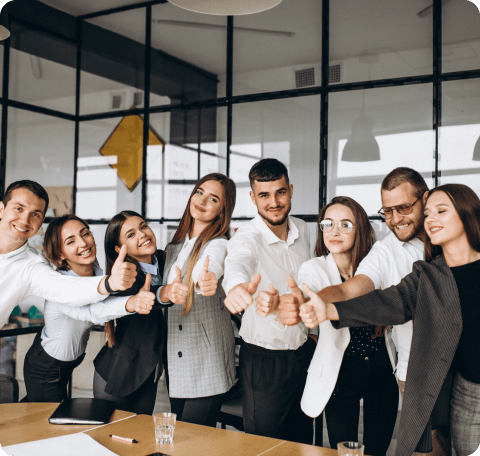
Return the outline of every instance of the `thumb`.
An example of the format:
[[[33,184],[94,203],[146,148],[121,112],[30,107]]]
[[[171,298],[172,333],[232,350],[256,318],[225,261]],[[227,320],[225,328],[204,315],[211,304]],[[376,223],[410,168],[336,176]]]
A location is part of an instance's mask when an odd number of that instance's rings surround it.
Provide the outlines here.
[[[252,295],[256,292],[258,286],[261,280],[261,278],[260,274],[256,274],[252,280],[249,283],[247,287],[247,291]]]
[[[142,290],[146,291],[150,291],[151,282],[152,282],[151,276],[150,274],[146,274],[145,282],[142,288]]]
[[[209,260],[209,256],[207,256],[203,264],[202,269],[200,275],[201,276],[202,276],[208,272]]]
[[[299,304],[305,303],[304,302],[304,297],[301,290],[298,287],[294,279],[290,276],[288,276],[287,279],[287,283],[290,288],[291,288],[293,296],[297,299]]]
[[[302,286],[303,290],[307,295],[308,296],[312,299],[315,297],[317,297],[316,293],[315,293],[304,283]]]
[[[175,267],[176,273],[175,281],[178,283],[182,283],[182,279],[181,272],[180,268],[177,266]]]
[[[276,294],[277,291],[273,285],[273,284],[270,283],[268,287],[269,293],[272,295]]]
[[[127,254],[127,247],[125,243],[124,245],[122,245],[121,249],[115,262],[116,264],[120,264],[123,263]]]

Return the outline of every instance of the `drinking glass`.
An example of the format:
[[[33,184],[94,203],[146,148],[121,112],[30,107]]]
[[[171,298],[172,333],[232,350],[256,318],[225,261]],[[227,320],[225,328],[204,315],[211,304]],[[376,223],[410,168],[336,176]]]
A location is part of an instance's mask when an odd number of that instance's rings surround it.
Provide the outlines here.
[[[154,422],[155,434],[156,442],[162,444],[168,444],[172,443],[175,428],[176,420],[176,414],[167,412],[159,413],[154,415]]]
[[[348,442],[341,442],[337,444],[338,454],[340,456],[363,456],[364,454],[364,445],[357,442],[352,442],[346,441]]]

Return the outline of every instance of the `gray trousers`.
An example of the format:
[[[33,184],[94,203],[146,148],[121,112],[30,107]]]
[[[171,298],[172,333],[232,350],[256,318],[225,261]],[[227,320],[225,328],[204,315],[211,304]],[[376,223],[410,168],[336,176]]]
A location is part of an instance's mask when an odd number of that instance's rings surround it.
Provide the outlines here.
[[[470,456],[479,448],[480,444],[480,384],[473,383],[466,380],[457,372],[454,382],[450,406],[450,422],[451,434],[454,448],[457,456]]]

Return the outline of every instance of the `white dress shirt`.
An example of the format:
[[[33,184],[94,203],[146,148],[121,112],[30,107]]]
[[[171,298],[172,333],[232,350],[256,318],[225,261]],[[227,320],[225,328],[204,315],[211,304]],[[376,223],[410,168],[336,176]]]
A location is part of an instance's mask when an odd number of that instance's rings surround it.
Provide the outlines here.
[[[412,272],[414,262],[424,259],[424,244],[420,239],[416,238],[408,242],[403,242],[397,239],[392,232],[381,241],[376,242],[371,250],[368,254],[362,261],[356,271],[356,275],[364,274],[372,280],[376,289],[384,289],[397,284],[407,275]],[[408,362],[413,331],[413,323],[411,321],[401,325],[393,326],[392,336],[398,352],[397,376],[399,380],[405,381],[407,372]]]
[[[0,328],[6,323],[11,312],[15,306],[29,297],[35,295],[56,302],[64,303],[70,306],[81,306],[106,299],[108,295],[101,295],[97,290],[101,277],[82,278],[62,275],[52,269],[43,256],[39,254],[31,247],[26,242],[22,247],[6,254],[0,254]]]
[[[44,316],[45,324],[41,336],[41,344],[47,354],[56,359],[63,361],[74,361],[85,352],[91,330],[92,324],[102,324],[106,322],[129,314],[125,307],[130,296],[124,297],[109,297],[104,301],[80,307],[75,307],[50,301],[45,302]],[[95,261],[94,268],[95,276],[103,276],[103,271]],[[61,274],[75,277],[79,277],[74,271],[57,271]]]
[[[248,225],[240,227],[236,233],[228,243],[228,252],[225,262],[225,271],[223,285],[224,289],[227,294],[233,287],[241,283],[249,282],[257,273],[261,275],[261,281],[253,298],[257,296],[259,291],[267,291],[270,283],[278,290],[280,295],[292,293],[287,284],[286,278],[290,275],[296,280],[300,265],[311,258],[310,245],[310,234],[306,223],[298,218],[288,217],[288,236],[286,241],[281,240],[270,229],[258,214]],[[308,330],[302,322],[294,326],[284,326],[281,322],[278,310],[264,318],[256,314],[256,301],[247,308],[243,317],[240,335],[245,342],[260,346],[264,348],[277,350],[296,349],[303,345],[308,336]]]
[[[224,272],[224,267],[225,257],[227,253],[227,239],[212,239],[204,249],[192,272],[192,279],[194,283],[197,284],[205,260],[208,255],[209,261],[208,271],[215,273],[217,280],[223,276]],[[181,270],[190,256],[196,241],[198,237],[190,239],[187,234],[182,248],[171,268],[167,280],[167,284],[172,284],[176,276],[176,265]],[[201,293],[197,285],[196,285],[196,292]]]

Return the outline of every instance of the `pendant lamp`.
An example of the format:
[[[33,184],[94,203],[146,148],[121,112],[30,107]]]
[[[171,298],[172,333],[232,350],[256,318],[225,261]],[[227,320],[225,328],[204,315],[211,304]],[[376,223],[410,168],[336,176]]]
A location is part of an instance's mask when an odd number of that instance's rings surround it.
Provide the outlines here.
[[[342,157],[342,161],[358,162],[361,161],[373,161],[380,160],[380,152],[378,144],[373,133],[374,120],[366,116],[362,114],[359,118],[353,120],[352,125],[352,131],[350,137],[344,147]]]
[[[232,16],[239,15],[244,15],[262,12],[272,8],[280,4],[282,0],[169,0],[170,3],[184,9],[199,13],[214,15]]]
[[[472,160],[476,161],[480,161],[480,136],[479,138],[476,142],[474,149]]]
[[[0,41],[2,41],[9,38],[10,36],[10,31],[9,29],[10,27],[7,8],[5,8],[6,4],[12,0],[0,0],[0,7],[1,11],[0,18]]]

